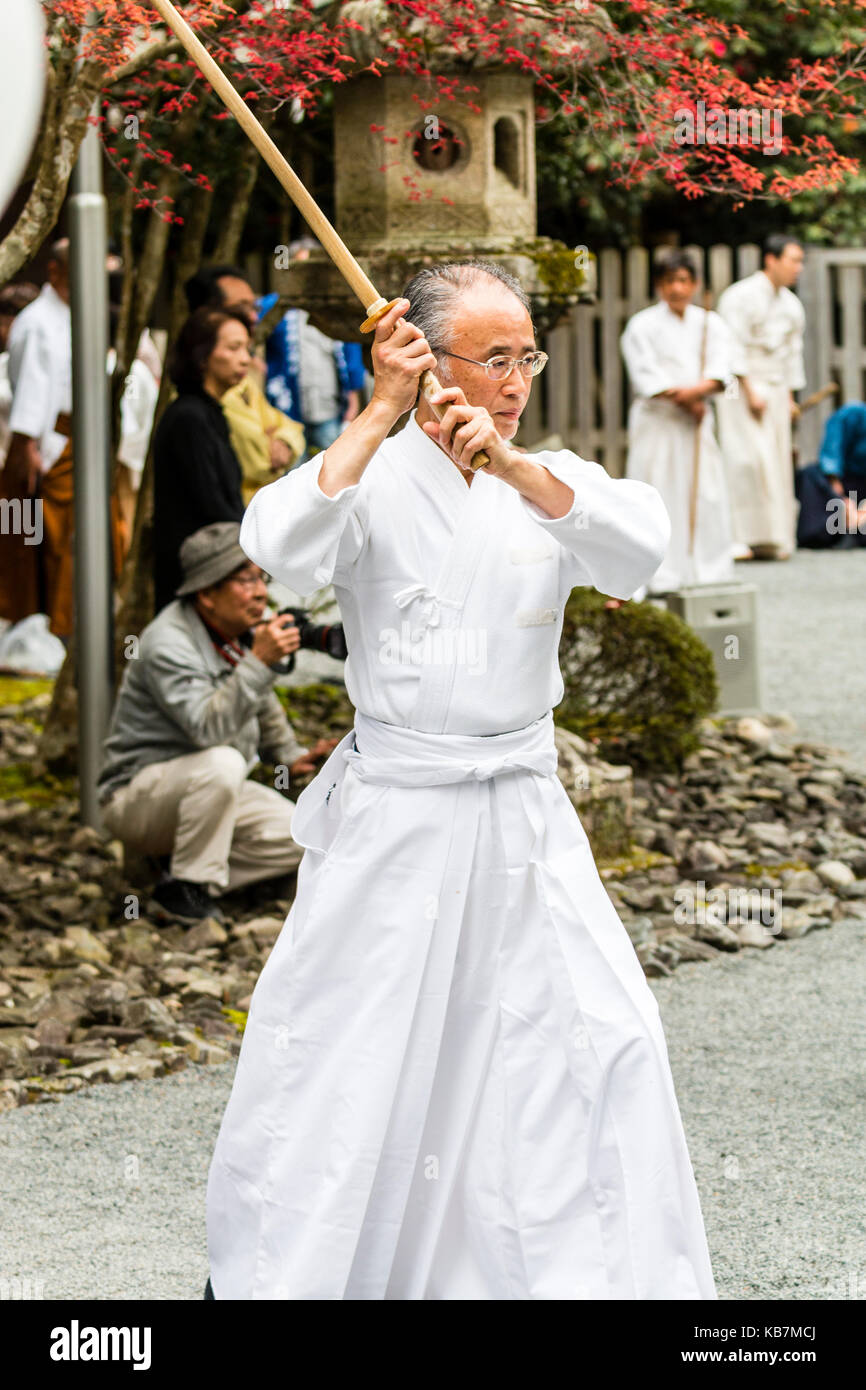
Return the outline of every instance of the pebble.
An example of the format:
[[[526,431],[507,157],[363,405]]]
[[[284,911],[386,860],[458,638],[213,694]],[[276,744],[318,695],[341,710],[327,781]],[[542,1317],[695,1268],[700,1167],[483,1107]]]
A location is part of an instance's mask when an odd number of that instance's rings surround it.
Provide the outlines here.
[[[848,865],[838,860],[828,860],[817,865],[815,871],[819,879],[827,886],[835,890],[846,887],[854,882],[855,878],[854,872]]]
[[[765,949],[775,944],[775,937],[764,927],[754,922],[745,922],[737,926],[736,933],[740,946],[761,949]]]
[[[707,920],[696,925],[695,934],[697,939],[725,951],[737,951],[740,946],[740,940],[736,931],[724,923]]]
[[[744,717],[739,719],[736,725],[736,736],[745,742],[760,747],[767,747],[773,741],[773,732],[763,720],[753,717]]]

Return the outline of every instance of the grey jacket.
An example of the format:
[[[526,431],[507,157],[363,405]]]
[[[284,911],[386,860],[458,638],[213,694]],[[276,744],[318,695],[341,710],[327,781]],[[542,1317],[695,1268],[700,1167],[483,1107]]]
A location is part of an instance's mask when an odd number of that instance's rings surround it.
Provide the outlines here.
[[[129,658],[116,700],[109,732],[103,746],[103,761],[98,782],[98,797],[102,805],[145,766],[220,745],[235,747],[247,760],[250,772],[260,757],[274,764],[289,766],[308,750],[300,746],[272,686],[277,674],[249,650],[233,669],[215,650],[209,634],[189,599],[169,603],[141,633],[138,658]]]

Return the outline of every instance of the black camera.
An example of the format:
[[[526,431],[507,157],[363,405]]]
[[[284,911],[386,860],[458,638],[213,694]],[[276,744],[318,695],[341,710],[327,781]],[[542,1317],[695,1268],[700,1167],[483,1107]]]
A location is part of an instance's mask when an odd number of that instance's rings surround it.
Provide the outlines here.
[[[300,647],[322,652],[337,660],[345,660],[348,654],[343,627],[341,623],[326,625],[313,624],[309,611],[296,606],[288,606],[269,616],[268,621],[272,621],[274,617],[291,615],[300,633]],[[295,653],[290,653],[286,658],[273,664],[270,669],[280,674],[290,674],[295,668]],[[253,640],[253,630],[249,629],[240,639],[242,645],[251,647]]]
[[[300,633],[300,648],[323,652],[338,660],[345,660],[348,654],[343,627],[341,623],[326,625],[319,625],[312,622],[309,610],[289,606],[279,611],[278,616],[291,614]]]

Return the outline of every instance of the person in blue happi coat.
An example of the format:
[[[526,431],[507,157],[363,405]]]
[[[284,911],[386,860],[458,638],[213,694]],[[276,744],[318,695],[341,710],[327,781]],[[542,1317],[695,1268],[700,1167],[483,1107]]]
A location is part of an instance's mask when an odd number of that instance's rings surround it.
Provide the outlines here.
[[[818,461],[798,471],[795,482],[800,505],[797,533],[798,546],[804,548],[851,548],[866,545],[866,403],[852,402],[835,411],[826,424]]]
[[[270,403],[304,426],[307,448],[302,462],[330,446],[346,426],[360,412],[365,378],[361,344],[336,342],[311,324],[306,310],[294,308],[287,312],[267,341],[267,395]],[[294,257],[303,260],[304,247]]]

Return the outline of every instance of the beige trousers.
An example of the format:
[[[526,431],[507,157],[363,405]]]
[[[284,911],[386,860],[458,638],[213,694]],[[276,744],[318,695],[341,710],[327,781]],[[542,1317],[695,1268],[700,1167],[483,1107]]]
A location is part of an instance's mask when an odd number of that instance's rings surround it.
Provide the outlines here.
[[[248,780],[245,760],[239,751],[229,746],[217,746],[195,753],[148,765],[114,794],[102,811],[104,827],[134,853],[156,856],[171,854],[171,876],[231,891],[253,881],[279,876],[296,868],[304,852],[290,836],[294,804],[274,789]]]

